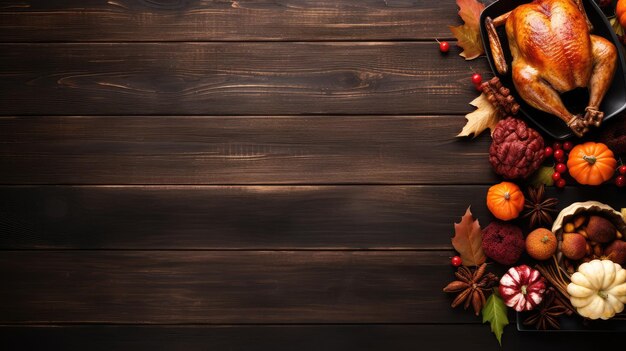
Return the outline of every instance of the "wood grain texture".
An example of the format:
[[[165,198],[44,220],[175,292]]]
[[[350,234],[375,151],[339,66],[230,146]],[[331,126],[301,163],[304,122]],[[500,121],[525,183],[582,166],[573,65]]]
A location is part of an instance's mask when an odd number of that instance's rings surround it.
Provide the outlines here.
[[[36,350],[49,349],[73,351],[93,350],[100,351],[127,349],[138,351],[179,350],[183,351],[214,350],[248,351],[255,350],[294,351],[320,351],[370,350],[374,351],[457,350],[477,351],[502,350],[514,351],[518,350],[551,351],[562,349],[565,345],[577,350],[586,350],[598,348],[610,349],[618,335],[579,333],[524,333],[516,332],[514,324],[506,327],[502,339],[503,344],[501,348],[487,325],[465,324],[446,325],[343,325],[321,326],[113,326],[0,326],[0,346],[8,350],[21,349]]]
[[[148,1],[126,0],[105,1],[91,0],[72,0],[58,1],[36,0],[4,1],[0,6],[0,31],[4,41],[42,42],[47,41],[174,41],[307,40],[378,40],[450,38],[451,34],[446,26],[459,23],[455,0],[428,1],[390,0],[325,0],[317,1],[295,0],[239,0],[235,1],[207,0],[152,0]]]
[[[486,187],[346,186],[160,187],[4,187],[0,188],[0,207],[2,235],[0,239],[0,248],[5,249],[422,249],[449,248],[453,221],[458,221],[468,205],[474,205],[475,215],[487,221],[487,211],[482,205]],[[431,204],[441,204],[447,211]]]
[[[49,251],[44,253],[31,251],[4,251],[0,257],[0,273],[4,279],[0,291],[0,323],[137,323],[141,324],[162,323],[441,323],[480,322],[470,313],[449,308],[452,297],[440,292],[452,275],[452,269],[448,262],[452,251],[400,252],[379,251],[375,252],[318,252],[258,251],[244,252],[204,251]]]
[[[323,43],[180,43],[54,44],[0,44],[0,102],[3,115],[185,115],[255,115],[348,114],[458,114],[471,111],[470,101],[476,97],[476,92],[469,80],[471,74],[470,65],[454,55],[442,56],[434,43],[396,42],[327,42]],[[474,70],[488,72],[486,60],[482,58],[471,63]]]
[[[0,191],[0,249],[220,249],[272,250],[359,249],[450,249],[450,238],[453,233],[452,222],[458,222],[467,207],[471,205],[473,213],[484,227],[493,219],[483,203],[488,186],[157,186],[109,186],[99,187],[47,186],[3,187]],[[569,188],[558,194],[562,208],[576,201],[600,199],[617,208],[626,207],[623,195],[609,186],[598,189]],[[549,196],[557,195],[553,189],[549,189]]]
[[[496,180],[488,161],[489,136],[485,134],[476,140],[459,139],[454,136],[461,130],[465,120],[459,116],[413,117],[409,116],[389,117],[372,116],[266,117],[227,118],[223,117],[0,117],[0,183],[5,184],[265,184],[391,183],[432,184],[452,183],[467,184],[489,184]]]

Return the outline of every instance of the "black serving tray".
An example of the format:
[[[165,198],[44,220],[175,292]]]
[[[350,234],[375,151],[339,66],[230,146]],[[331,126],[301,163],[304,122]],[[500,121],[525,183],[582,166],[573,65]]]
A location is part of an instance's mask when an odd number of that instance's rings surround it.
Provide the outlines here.
[[[561,329],[557,330],[547,330],[550,332],[571,332],[575,331],[578,332],[582,331],[587,332],[626,332],[626,320],[608,319],[610,320],[597,320],[593,321],[584,319],[578,316],[562,316],[559,320]],[[516,323],[518,331],[529,332],[547,332],[544,330],[538,330],[531,326],[523,325],[523,321],[533,312],[516,313]],[[619,316],[623,317],[625,315],[622,314]]]
[[[521,4],[532,1],[508,0],[499,0],[488,6],[483,11],[480,18],[481,28],[481,34],[487,57],[492,70],[512,92],[521,107],[520,112],[536,126],[555,139],[561,140],[569,138],[574,135],[564,122],[557,117],[538,110],[528,105],[518,95],[512,82],[510,71],[507,75],[503,76],[498,73],[495,67],[489,44],[486,27],[484,25],[484,20],[488,15],[492,19],[513,9]],[[618,48],[618,65],[612,84],[601,105],[601,109],[605,114],[604,121],[611,119],[626,109],[626,64],[623,48],[602,11],[593,0],[583,0],[589,19],[594,27],[593,34],[601,36],[609,40]],[[587,89],[578,89],[562,95],[563,102],[572,113],[582,113],[589,99]],[[508,65],[510,65],[512,59],[505,33],[504,26],[501,26],[498,31]]]

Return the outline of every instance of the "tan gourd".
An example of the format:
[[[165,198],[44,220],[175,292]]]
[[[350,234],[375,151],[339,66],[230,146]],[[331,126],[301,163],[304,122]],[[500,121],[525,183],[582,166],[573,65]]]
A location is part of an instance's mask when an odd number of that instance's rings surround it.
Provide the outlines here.
[[[610,319],[616,314],[624,311],[624,303],[626,303],[626,271],[620,265],[608,260],[594,260],[580,265],[577,272],[572,275],[571,282],[567,287],[567,291],[570,296],[570,301],[580,315],[590,319]]]

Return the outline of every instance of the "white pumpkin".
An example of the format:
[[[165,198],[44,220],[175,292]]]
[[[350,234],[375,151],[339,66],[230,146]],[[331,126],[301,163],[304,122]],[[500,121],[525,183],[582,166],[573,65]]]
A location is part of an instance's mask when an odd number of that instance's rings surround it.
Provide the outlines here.
[[[596,319],[600,318],[604,320],[611,318],[616,314],[623,311],[626,300],[626,270],[619,265],[609,260],[597,260],[597,259],[580,265],[577,272],[572,275],[571,282],[567,287],[567,291],[570,296],[570,301],[580,315],[590,319]]]

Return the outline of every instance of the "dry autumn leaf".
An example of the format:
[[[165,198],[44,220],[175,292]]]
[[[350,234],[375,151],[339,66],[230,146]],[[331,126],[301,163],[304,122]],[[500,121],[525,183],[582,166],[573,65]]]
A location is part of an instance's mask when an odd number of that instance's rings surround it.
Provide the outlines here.
[[[478,220],[474,220],[473,216],[469,208],[468,208],[460,223],[454,223],[455,235],[452,239],[452,244],[456,251],[460,254],[464,266],[479,266],[487,260],[482,248],[482,232]]]
[[[459,8],[459,15],[465,23],[459,26],[448,26],[458,41],[457,45],[463,48],[464,51],[459,55],[463,57],[467,60],[475,59],[484,53],[484,49],[480,33],[480,25],[479,21],[481,12],[484,8],[484,5],[476,0],[457,0],[457,4]]]
[[[612,27],[616,34],[616,35],[621,36],[625,34],[624,28],[622,28],[618,21],[616,17],[614,17],[609,20],[611,27]]]
[[[475,137],[485,130],[490,129],[492,134],[497,124],[500,120],[500,115],[498,112],[488,100],[485,94],[483,93],[471,102],[470,104],[478,109],[466,115],[467,123],[457,137],[463,137],[473,135]]]

